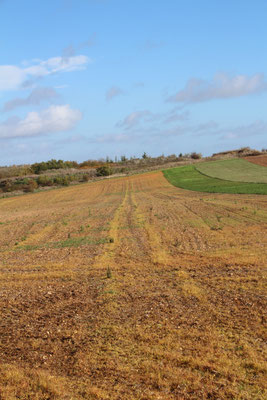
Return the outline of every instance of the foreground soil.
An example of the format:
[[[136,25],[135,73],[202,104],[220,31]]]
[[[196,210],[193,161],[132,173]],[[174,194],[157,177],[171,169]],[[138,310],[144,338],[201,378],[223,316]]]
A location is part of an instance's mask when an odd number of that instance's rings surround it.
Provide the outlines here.
[[[161,172],[125,177],[51,191],[0,200],[0,311],[0,399],[66,400],[101,399],[153,400],[158,399],[266,399],[266,295],[264,276],[267,258],[267,196],[198,193],[175,188],[166,181]]]

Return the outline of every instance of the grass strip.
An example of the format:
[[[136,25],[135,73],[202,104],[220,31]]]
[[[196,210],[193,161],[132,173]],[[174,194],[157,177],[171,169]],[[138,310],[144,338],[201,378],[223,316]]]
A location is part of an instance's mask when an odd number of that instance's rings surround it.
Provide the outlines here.
[[[256,194],[267,195],[267,184],[261,183],[255,183],[233,182],[216,178],[206,176],[200,173],[193,165],[186,166],[180,167],[163,170],[163,173],[166,179],[174,186],[189,190],[202,192],[217,193],[242,194]]]
[[[231,160],[227,160],[215,161],[199,163],[195,168],[201,173],[210,177],[216,178],[224,180],[236,182],[255,183],[263,183],[267,184],[267,167],[261,166],[254,164],[242,159],[233,159]]]

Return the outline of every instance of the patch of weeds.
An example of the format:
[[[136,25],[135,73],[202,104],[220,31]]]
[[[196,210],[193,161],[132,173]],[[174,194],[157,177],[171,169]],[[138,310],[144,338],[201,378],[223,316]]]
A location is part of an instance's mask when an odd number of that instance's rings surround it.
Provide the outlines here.
[[[111,290],[106,291],[103,293],[110,294],[115,294],[116,292],[115,291],[111,289]]]
[[[108,279],[112,278],[112,273],[110,267],[108,267],[106,273],[106,278]]]
[[[99,226],[101,227],[92,228],[92,231],[108,231],[109,229],[110,228],[103,226]]]
[[[68,221],[67,223],[64,219],[62,222],[62,225],[66,225],[64,226],[68,225]]]
[[[57,242],[53,242],[42,245],[22,245],[17,247],[16,249],[19,250],[34,250],[44,248],[59,248],[74,247],[78,247],[84,245],[90,244],[95,245],[108,243],[109,239],[108,238],[104,238],[97,240],[87,237],[76,237],[72,238],[70,237],[66,240]]]
[[[216,217],[219,223],[221,221],[222,217],[223,216],[216,215]]]
[[[42,246],[34,245],[24,245],[22,246],[18,246],[17,249],[20,250],[24,250],[29,251],[38,249]]]
[[[210,229],[214,231],[222,230],[223,228],[220,226],[211,226]]]
[[[64,241],[55,242],[47,245],[46,247],[57,248],[74,247],[78,247],[82,245],[91,244],[103,244],[108,242],[108,239],[105,238],[97,240],[93,239],[89,237],[73,237],[75,238],[70,238]]]
[[[79,232],[84,232],[84,226],[82,225],[81,227],[80,225]]]
[[[176,239],[173,244],[174,247],[179,247],[181,244],[181,242],[177,239]]]

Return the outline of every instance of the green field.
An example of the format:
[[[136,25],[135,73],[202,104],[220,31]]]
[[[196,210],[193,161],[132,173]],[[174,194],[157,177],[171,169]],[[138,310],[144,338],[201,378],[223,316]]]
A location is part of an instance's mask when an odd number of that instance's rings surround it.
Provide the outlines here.
[[[215,178],[204,175],[197,170],[192,164],[188,166],[180,167],[164,170],[163,173],[166,179],[173,185],[184,189],[203,192],[218,193],[246,194],[267,194],[267,184],[261,183],[256,183],[234,182],[229,181]],[[225,161],[226,164],[230,161]]]
[[[234,159],[230,160],[216,161],[209,162],[199,163],[195,168],[200,172],[210,177],[231,181],[236,182],[259,183],[263,183],[267,184],[267,168],[263,166],[257,165],[243,159]]]

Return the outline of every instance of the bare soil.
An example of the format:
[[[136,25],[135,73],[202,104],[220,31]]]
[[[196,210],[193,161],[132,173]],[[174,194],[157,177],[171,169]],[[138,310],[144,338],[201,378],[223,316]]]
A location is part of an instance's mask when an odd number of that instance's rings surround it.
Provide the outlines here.
[[[266,196],[198,193],[175,188],[166,181],[161,172],[155,172],[123,178],[112,179],[50,191],[0,200],[0,399],[62,400],[99,399],[151,400],[160,399],[241,399],[266,399],[266,310],[267,204]]]
[[[263,166],[267,166],[267,154],[263,155],[255,156],[248,157],[245,157],[246,160],[255,164]]]

